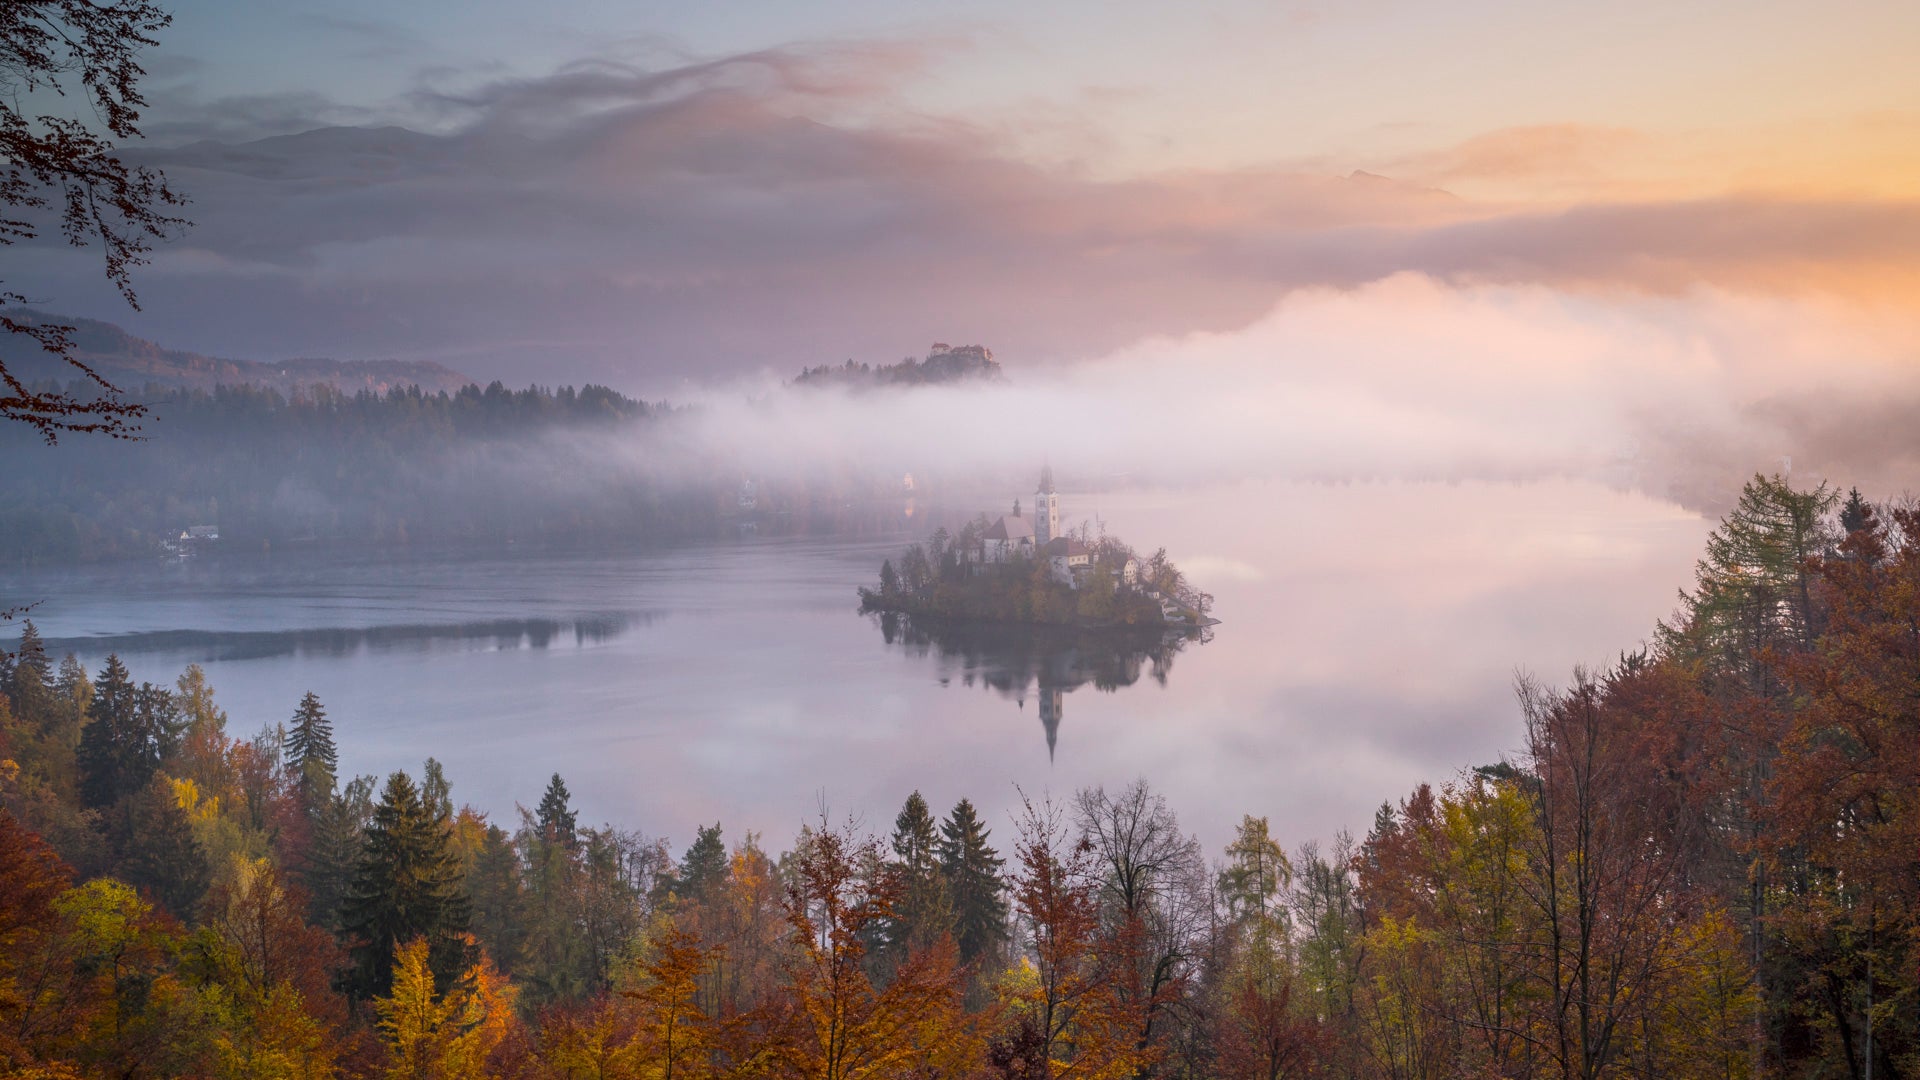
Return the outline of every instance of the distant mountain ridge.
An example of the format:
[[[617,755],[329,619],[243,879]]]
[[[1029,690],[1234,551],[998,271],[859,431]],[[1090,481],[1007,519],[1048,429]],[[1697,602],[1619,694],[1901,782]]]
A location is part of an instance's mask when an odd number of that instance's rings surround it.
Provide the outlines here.
[[[189,351],[169,349],[108,322],[33,312],[15,312],[14,317],[24,322],[56,322],[74,327],[74,356],[126,391],[152,384],[173,388],[209,390],[218,385],[252,385],[289,393],[301,387],[325,383],[350,394],[361,389],[377,392],[417,385],[428,391],[456,391],[476,380],[435,362],[396,360],[350,361],[310,358],[271,362],[217,358]],[[0,334],[0,357],[15,376],[29,382],[55,380],[63,382],[82,377],[72,366],[44,350],[24,335]]]

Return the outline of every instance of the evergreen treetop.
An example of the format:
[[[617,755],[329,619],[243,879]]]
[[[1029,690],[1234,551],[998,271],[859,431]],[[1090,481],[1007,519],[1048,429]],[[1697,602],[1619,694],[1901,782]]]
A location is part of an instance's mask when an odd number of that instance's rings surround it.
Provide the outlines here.
[[[726,879],[728,868],[728,853],[724,842],[720,823],[716,822],[712,827],[702,826],[697,829],[696,838],[686,851],[679,868],[680,894],[688,898],[704,898]]]
[[[924,949],[951,930],[952,907],[941,865],[938,829],[924,798],[917,790],[910,795],[897,816],[891,846],[896,858],[891,869],[898,882],[897,899],[886,929],[888,941],[898,959],[915,950]]]
[[[333,791],[337,775],[337,751],[332,732],[332,727],[316,694],[308,690],[297,707],[288,731],[284,748],[289,769],[293,772],[310,808],[317,808]]]
[[[53,666],[45,648],[43,640],[32,620],[27,618],[23,623],[19,647],[7,660],[6,685],[0,688],[12,693],[13,679],[19,670],[30,669],[37,675],[42,686],[52,686],[54,681]]]
[[[469,963],[467,937],[470,908],[448,824],[438,816],[409,775],[398,770],[389,776],[365,833],[363,854],[351,889],[342,910],[342,926],[350,945],[351,965],[344,980],[347,991],[365,999],[390,993],[395,946],[419,938],[427,939],[434,974],[447,986]]]
[[[550,843],[559,843],[571,849],[577,842],[577,813],[570,808],[570,794],[561,775],[556,772],[552,776],[539,805],[537,813],[537,829],[542,839]]]
[[[948,886],[952,913],[953,933],[962,963],[970,963],[992,954],[1006,939],[1007,906],[1000,871],[1004,861],[989,843],[990,830],[982,824],[971,801],[962,798],[942,824],[939,852],[942,873]]]
[[[128,671],[116,654],[109,654],[94,682],[94,690],[77,752],[81,796],[86,806],[97,809],[112,806],[124,795],[140,789],[158,766],[158,746],[148,746],[138,729],[136,690]]]

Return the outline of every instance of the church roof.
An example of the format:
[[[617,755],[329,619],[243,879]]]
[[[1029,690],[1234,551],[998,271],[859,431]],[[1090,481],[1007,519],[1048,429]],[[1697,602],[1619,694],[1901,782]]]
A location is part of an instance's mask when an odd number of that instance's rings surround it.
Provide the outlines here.
[[[1041,494],[1055,494],[1055,486],[1050,464],[1044,465],[1037,490]]]
[[[1041,550],[1044,555],[1052,557],[1063,556],[1076,556],[1091,555],[1091,550],[1088,545],[1076,539],[1069,537],[1056,537],[1044,545]]]
[[[1034,534],[1030,523],[1023,517],[1002,516],[982,534],[982,539],[1006,541],[1031,538]]]

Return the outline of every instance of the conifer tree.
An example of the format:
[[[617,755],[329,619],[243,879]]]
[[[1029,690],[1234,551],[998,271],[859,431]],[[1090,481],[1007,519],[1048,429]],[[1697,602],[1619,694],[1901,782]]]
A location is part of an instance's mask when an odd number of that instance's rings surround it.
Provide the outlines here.
[[[288,766],[296,778],[304,805],[311,814],[322,808],[334,790],[337,773],[337,752],[332,733],[332,727],[317,696],[309,690],[302,698],[293,717],[285,744]]]
[[[690,900],[706,899],[727,877],[728,857],[719,822],[710,827],[702,826],[697,829],[696,838],[685,854],[679,868],[679,895]]]
[[[10,655],[0,657],[0,690],[11,696],[15,693],[15,678],[20,669],[32,669],[43,686],[53,685],[53,669],[40,634],[30,618],[23,622],[20,644],[17,650]]]
[[[949,891],[953,932],[961,963],[968,964],[995,956],[1007,938],[1007,904],[1000,869],[1004,861],[988,843],[990,831],[982,824],[970,800],[961,799],[942,824],[939,854],[942,873]]]
[[[54,685],[61,698],[79,704],[82,710],[92,697],[92,686],[84,667],[74,654],[68,653],[61,661]]]
[[[577,813],[570,808],[570,794],[561,776],[556,772],[552,776],[539,805],[537,813],[537,827],[541,838],[549,844],[557,843],[569,851],[577,845]]]
[[[420,786],[420,794],[423,804],[433,818],[444,825],[451,825],[454,809],[451,797],[450,784],[445,776],[443,766],[435,759],[429,756],[423,764],[423,776]]]
[[[351,961],[344,988],[361,999],[385,995],[392,987],[394,948],[417,938],[427,941],[433,970],[443,983],[450,983],[470,962],[468,943],[469,906],[447,824],[432,811],[410,776],[398,771],[390,775],[365,833],[365,849],[342,913],[343,930],[349,942]]]
[[[536,998],[545,1002],[584,995],[590,981],[588,952],[583,938],[581,913],[583,887],[576,813],[571,808],[564,780],[557,773],[552,776],[535,815],[523,818],[520,840],[527,872],[521,949],[527,958],[522,970]],[[506,881],[488,880],[491,901],[498,903]]]
[[[118,874],[153,899],[163,908],[182,920],[190,919],[211,881],[205,853],[194,837],[189,817],[174,798],[171,782],[157,774],[129,800],[130,825]]]
[[[515,848],[512,837],[498,825],[488,824],[471,859],[466,877],[467,891],[472,903],[472,930],[489,957],[507,971],[518,972],[526,955],[531,920],[521,857]]]
[[[917,790],[909,796],[897,817],[891,844],[895,857],[889,869],[897,878],[897,900],[887,928],[887,944],[897,960],[912,951],[927,948],[950,931],[952,911],[941,867],[937,827],[924,798]]]
[[[1873,513],[1870,505],[1862,496],[1857,487],[1850,489],[1847,497],[1841,508],[1839,518],[1843,533],[1848,536],[1866,528],[1873,522]]]
[[[1708,538],[1706,553],[1697,565],[1695,591],[1681,594],[1681,618],[1675,625],[1659,624],[1659,636],[1665,651],[1675,656],[1702,660],[1760,693],[1772,695],[1778,688],[1760,654],[1774,648],[1802,651],[1810,648],[1819,628],[1819,615],[1813,594],[1809,560],[1830,550],[1835,540],[1826,516],[1839,501],[1838,492],[1821,485],[1810,491],[1797,491],[1782,477],[1755,476],[1743,489],[1735,507]]]
[[[158,767],[157,746],[150,755],[138,732],[136,689],[127,670],[117,655],[109,654],[94,683],[94,693],[78,749],[81,794],[84,804],[93,809],[111,807],[124,795],[139,789]]]
[[[360,776],[349,782],[340,793],[331,797],[312,820],[312,835],[301,871],[301,882],[309,896],[311,922],[337,934],[341,931],[342,908],[351,891],[364,852],[365,832],[372,815],[374,777]]]

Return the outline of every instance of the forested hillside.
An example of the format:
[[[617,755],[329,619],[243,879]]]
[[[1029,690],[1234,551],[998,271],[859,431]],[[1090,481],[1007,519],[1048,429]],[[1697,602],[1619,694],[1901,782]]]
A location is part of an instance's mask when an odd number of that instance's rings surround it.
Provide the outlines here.
[[[348,395],[363,390],[378,394],[415,385],[429,392],[456,392],[473,380],[434,361],[347,361],[313,358],[286,359],[269,362],[211,357],[190,351],[168,348],[104,321],[49,315],[28,310],[12,313],[13,320],[24,326],[62,325],[70,330],[70,356],[123,390],[146,386],[211,391],[220,386],[246,386],[290,395],[317,384]],[[23,334],[0,334],[0,363],[23,383],[71,379],[76,372],[67,360],[43,349],[35,339]]]
[[[0,566],[161,555],[166,541],[192,526],[214,526],[221,536],[213,551],[262,552],[310,546],[365,548],[627,543],[735,535],[741,530],[846,532],[896,527],[902,503],[899,472],[849,463],[796,467],[777,477],[758,476],[673,425],[691,415],[686,409],[631,399],[603,386],[509,389],[497,382],[449,393],[407,389],[343,393],[321,384],[290,395],[251,386],[220,386],[211,391],[149,388],[142,441],[72,440],[51,448],[19,424],[0,429]]]
[[[0,679],[0,1073],[42,1077],[1001,1077],[1915,1077],[1920,1060],[1920,514],[1756,478],[1712,539],[1680,608],[1647,645],[1559,687],[1521,685],[1513,761],[1473,764],[1384,804],[1364,837],[1305,843],[1284,822],[1249,816],[1224,848],[1205,850],[1146,781],[1016,804],[1012,834],[993,834],[967,800],[942,815],[911,793],[885,836],[821,819],[778,849],[705,826],[684,843],[581,822],[560,776],[525,791],[535,808],[510,817],[461,806],[440,767],[347,779],[323,704],[309,694],[254,738],[238,738],[197,668],[170,687],[134,684],[115,658],[93,673],[47,655],[29,625]]]
[[[603,387],[509,390],[496,383],[450,393],[406,389],[345,394],[317,385],[290,396],[247,386],[158,392],[144,442],[78,441],[49,449],[21,430],[0,431],[0,446],[11,466],[0,475],[0,562],[63,561],[159,553],[159,541],[193,525],[218,526],[224,548],[255,551],[296,542],[380,546],[710,532],[722,506],[720,492],[658,482],[634,470],[622,486],[589,491],[585,456],[567,436],[638,429],[666,412]],[[579,482],[566,483],[571,465]]]
[[[998,381],[1004,378],[1001,366],[986,347],[978,345],[956,347],[936,342],[924,359],[904,358],[899,363],[878,365],[849,360],[838,366],[824,365],[803,369],[793,381],[795,386],[865,389],[947,384],[971,381]]]

